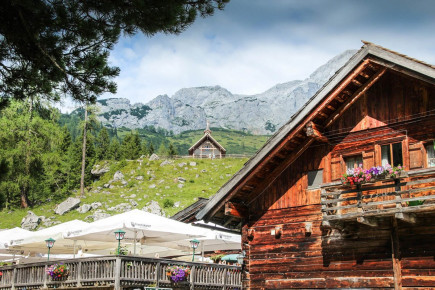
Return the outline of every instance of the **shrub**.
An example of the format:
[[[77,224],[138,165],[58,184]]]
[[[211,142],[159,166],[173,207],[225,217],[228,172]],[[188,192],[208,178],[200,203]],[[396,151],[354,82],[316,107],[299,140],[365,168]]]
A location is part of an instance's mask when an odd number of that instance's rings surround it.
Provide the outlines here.
[[[169,208],[174,206],[174,202],[173,201],[169,199],[165,199],[163,203],[163,207],[165,208]]]

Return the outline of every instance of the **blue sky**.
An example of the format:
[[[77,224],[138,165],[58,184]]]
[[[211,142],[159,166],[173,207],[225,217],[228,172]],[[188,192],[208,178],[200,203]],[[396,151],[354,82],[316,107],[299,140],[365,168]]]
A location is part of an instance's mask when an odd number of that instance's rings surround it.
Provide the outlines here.
[[[111,54],[111,63],[121,68],[120,76],[115,79],[118,84],[118,91],[116,95],[106,94],[100,98],[117,97],[129,98],[132,103],[139,102],[145,103],[160,94],[172,95],[179,89],[186,87],[219,85],[237,94],[253,94],[263,92],[276,84],[298,79],[305,79],[318,67],[336,55],[348,49],[359,49],[362,45],[361,40],[366,40],[430,63],[435,65],[435,1],[429,0],[367,0],[363,1],[349,0],[232,0],[223,11],[216,11],[214,16],[198,20],[181,35],[171,35],[159,34],[149,37],[139,34],[133,37],[121,39]]]

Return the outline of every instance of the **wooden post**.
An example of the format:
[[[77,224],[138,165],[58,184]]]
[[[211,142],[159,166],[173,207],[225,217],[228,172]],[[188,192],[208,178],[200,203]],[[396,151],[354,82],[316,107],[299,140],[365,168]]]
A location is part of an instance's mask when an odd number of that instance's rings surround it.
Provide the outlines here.
[[[161,265],[159,261],[156,266],[156,288],[159,288],[160,272]]]
[[[225,268],[223,274],[223,288],[221,289],[226,290],[227,286],[226,288],[227,282],[227,268]]]
[[[121,290],[121,284],[120,280],[121,274],[121,259],[120,257],[116,257],[115,271],[115,275],[114,290]]]
[[[193,290],[194,290],[194,284],[195,278],[196,266],[192,266],[190,276],[190,289]]]
[[[393,216],[392,221],[391,243],[392,251],[393,272],[394,274],[394,286],[396,290],[401,289],[402,289],[402,284],[401,263],[401,259],[398,229],[397,221]]]
[[[14,290],[15,290],[15,284],[16,276],[16,272],[17,270],[15,266],[12,273],[11,284],[11,289]],[[44,285],[45,287],[45,283],[44,281]],[[45,277],[47,276],[46,274]]]
[[[81,280],[82,276],[81,278],[82,272],[81,274],[82,270],[82,265],[81,261],[79,261],[77,267],[77,287],[79,287],[80,289],[81,285]]]
[[[45,273],[43,280],[43,288],[47,288],[47,281],[48,275],[45,274],[46,272],[47,274],[47,271],[48,265],[45,265],[44,271],[44,275]],[[16,270],[17,269],[14,269],[14,273]]]

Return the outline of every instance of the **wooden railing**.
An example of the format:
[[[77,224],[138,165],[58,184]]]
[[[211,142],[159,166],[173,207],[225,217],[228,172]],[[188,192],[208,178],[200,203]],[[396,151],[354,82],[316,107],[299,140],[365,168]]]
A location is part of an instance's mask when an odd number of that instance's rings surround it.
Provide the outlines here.
[[[50,276],[46,274],[46,269],[51,265],[58,262],[44,262],[1,267],[0,270],[3,274],[0,283],[0,289],[14,289],[18,290],[52,288],[91,288],[104,287],[118,289],[152,286],[158,288],[197,289],[241,289],[241,267],[213,264],[193,263],[164,259],[154,259],[129,256],[103,256],[105,257],[75,259],[62,261],[69,269],[69,274],[63,281],[52,281]],[[188,280],[184,282],[172,283],[166,275],[166,268],[171,265],[178,265],[189,266],[191,270]]]
[[[322,226],[331,226],[347,221],[357,221],[372,226],[376,226],[376,218],[386,217],[390,216],[410,222],[414,222],[416,214],[430,211],[435,212],[435,168],[403,172],[399,178],[379,180],[374,184],[367,184],[348,186],[344,186],[339,182],[331,183],[322,185],[321,194],[321,201],[323,217]]]

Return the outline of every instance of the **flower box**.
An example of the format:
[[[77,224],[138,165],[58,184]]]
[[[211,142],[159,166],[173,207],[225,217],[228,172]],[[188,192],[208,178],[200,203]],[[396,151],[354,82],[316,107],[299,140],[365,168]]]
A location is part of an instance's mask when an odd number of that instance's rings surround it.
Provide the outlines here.
[[[52,281],[64,281],[68,279],[69,273],[69,269],[66,265],[62,264],[54,264],[47,268],[46,273],[51,277]]]
[[[352,169],[348,169],[346,173],[342,175],[341,181],[343,185],[359,185],[369,183],[373,183],[377,181],[388,179],[395,179],[405,177],[406,173],[403,172],[403,168],[400,165],[396,167],[392,167],[388,164],[384,166],[379,166],[368,169],[363,169],[361,163],[360,166]]]
[[[171,283],[175,283],[187,281],[190,274],[190,267],[186,266],[172,265],[173,266],[168,266],[166,269],[166,274]]]

